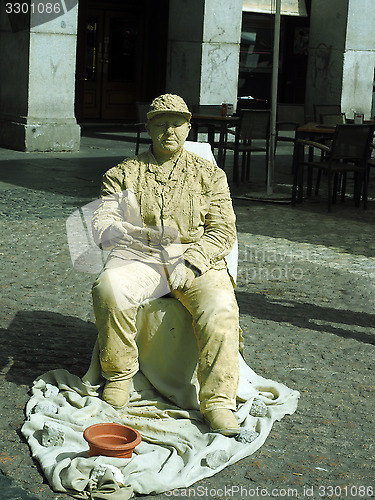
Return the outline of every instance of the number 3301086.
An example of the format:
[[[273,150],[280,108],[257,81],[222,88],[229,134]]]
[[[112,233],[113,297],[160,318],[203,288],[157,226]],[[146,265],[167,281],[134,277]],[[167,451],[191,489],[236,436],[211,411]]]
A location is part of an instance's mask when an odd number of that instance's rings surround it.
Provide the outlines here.
[[[35,3],[33,2],[29,4],[25,2],[23,3],[14,2],[14,3],[9,2],[5,4],[6,12],[8,14],[25,14],[29,13],[48,14],[58,14],[62,12],[62,8],[60,3]]]

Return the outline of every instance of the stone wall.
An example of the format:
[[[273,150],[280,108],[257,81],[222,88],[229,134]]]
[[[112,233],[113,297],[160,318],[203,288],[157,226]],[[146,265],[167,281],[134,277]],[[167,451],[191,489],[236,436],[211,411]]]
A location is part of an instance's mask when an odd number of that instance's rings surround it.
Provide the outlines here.
[[[309,59],[306,87],[306,100],[308,114],[313,117],[313,104],[340,104],[347,117],[352,118],[354,112],[363,112],[366,118],[371,117],[372,94],[375,60],[375,39],[373,35],[373,20],[375,16],[375,1],[368,0],[312,0],[310,32]]]
[[[0,70],[1,76],[0,99],[0,146],[15,149],[29,151],[70,151],[79,149],[80,137],[80,128],[77,124],[74,114],[74,101],[77,19],[77,5],[67,12],[58,13],[53,16],[41,16],[30,12],[26,15],[13,13],[9,15],[6,11],[2,2],[0,13]]]
[[[169,46],[167,80],[167,91],[182,94],[190,106],[196,104],[219,104],[226,102],[236,104],[237,98],[239,52],[242,18],[242,0],[192,0],[188,1],[180,0],[174,0],[170,5],[169,30]]]

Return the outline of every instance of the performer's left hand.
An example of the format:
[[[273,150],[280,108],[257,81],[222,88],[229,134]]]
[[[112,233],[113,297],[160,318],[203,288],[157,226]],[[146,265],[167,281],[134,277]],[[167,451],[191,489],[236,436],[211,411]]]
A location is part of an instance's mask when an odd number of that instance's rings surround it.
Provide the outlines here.
[[[194,271],[185,265],[184,263],[180,262],[175,267],[171,273],[169,277],[169,283],[172,290],[180,289],[180,290],[186,287],[190,287],[195,277]]]

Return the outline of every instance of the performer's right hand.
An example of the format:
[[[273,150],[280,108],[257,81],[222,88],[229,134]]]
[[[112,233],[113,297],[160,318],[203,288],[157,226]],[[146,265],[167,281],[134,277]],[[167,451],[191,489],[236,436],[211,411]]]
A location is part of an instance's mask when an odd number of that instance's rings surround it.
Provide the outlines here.
[[[102,235],[101,240],[101,246],[103,250],[110,250],[115,246],[119,244],[123,244],[127,245],[131,244],[134,240],[127,232],[120,222],[113,222],[110,226],[106,228]]]

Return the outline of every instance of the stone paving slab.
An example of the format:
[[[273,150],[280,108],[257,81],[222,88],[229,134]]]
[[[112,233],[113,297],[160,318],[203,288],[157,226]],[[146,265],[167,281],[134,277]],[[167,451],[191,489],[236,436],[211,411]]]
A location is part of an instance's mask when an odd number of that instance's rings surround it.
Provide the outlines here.
[[[238,286],[236,290],[245,342],[245,360],[257,373],[283,383],[302,392],[297,413],[276,423],[264,446],[255,454],[186,490],[145,497],[151,499],[182,498],[323,498],[328,499],[373,498],[374,476],[374,382],[375,302],[374,279],[375,247],[374,233],[375,215],[374,179],[367,211],[354,207],[351,199],[334,207],[332,213],[327,214],[324,188],[319,198],[312,198],[293,208],[290,204],[249,202],[236,198],[248,190],[264,189],[263,157],[254,154],[251,185],[232,186],[240,246]],[[72,268],[64,223],[71,212],[97,197],[101,176],[106,169],[134,152],[134,143],[119,140],[119,132],[93,131],[82,140],[82,150],[77,153],[25,153],[0,150],[0,257],[1,261],[0,330],[1,339],[0,362],[0,497],[9,500],[64,500],[68,496],[51,491],[20,433],[28,392],[34,378],[50,369],[64,368],[81,377],[87,368],[96,334],[90,292],[94,276],[76,271]],[[291,150],[281,146],[277,157],[276,188],[290,193]]]

